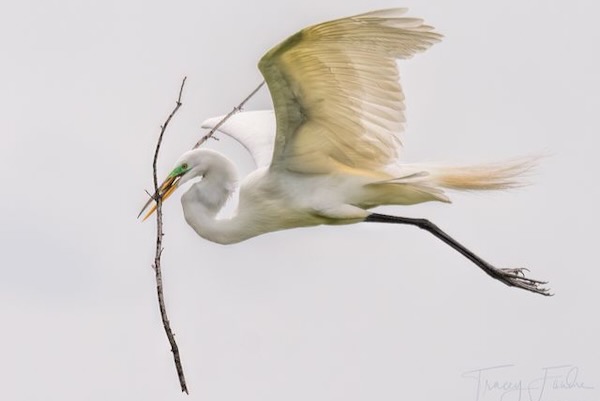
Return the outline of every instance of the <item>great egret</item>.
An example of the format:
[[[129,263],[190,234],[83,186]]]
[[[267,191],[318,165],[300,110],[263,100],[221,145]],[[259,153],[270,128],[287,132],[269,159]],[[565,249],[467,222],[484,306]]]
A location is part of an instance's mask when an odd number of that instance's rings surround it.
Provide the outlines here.
[[[533,166],[531,160],[463,167],[443,167],[397,164],[401,145],[398,135],[404,124],[404,98],[395,59],[406,59],[438,42],[443,37],[419,19],[404,17],[405,9],[389,9],[370,12],[307,27],[268,51],[258,63],[274,102],[274,112],[250,112],[237,114],[222,126],[221,131],[239,140],[252,153],[258,168],[242,181],[237,212],[230,218],[216,218],[218,213],[237,186],[236,168],[225,156],[213,150],[197,149],[184,153],[159,189],[161,198],[167,199],[176,188],[194,178],[201,178],[181,198],[185,219],[198,235],[213,242],[231,244],[273,231],[324,224],[336,225],[364,222],[376,222],[414,225],[428,231],[472,261],[489,275],[508,285],[549,296],[543,282],[525,277],[524,268],[504,269],[494,267],[459,243],[428,220],[393,216],[369,212],[370,208],[382,205],[409,205],[430,201],[450,202],[443,190],[486,190],[510,188],[518,184],[516,177]],[[204,125],[215,126],[214,118]],[[153,214],[155,206],[145,216]],[[150,205],[150,200],[140,214]]]

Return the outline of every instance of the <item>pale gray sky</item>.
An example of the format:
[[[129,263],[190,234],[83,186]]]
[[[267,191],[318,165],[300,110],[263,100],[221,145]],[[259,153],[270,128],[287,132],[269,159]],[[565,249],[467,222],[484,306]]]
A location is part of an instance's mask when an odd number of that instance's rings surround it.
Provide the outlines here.
[[[202,240],[185,224],[178,199],[166,205],[164,271],[168,308],[181,350],[192,400],[500,400],[501,392],[492,390],[476,395],[476,379],[462,377],[466,371],[509,364],[516,366],[486,371],[486,378],[539,387],[543,374],[562,376],[572,367],[544,372],[543,367],[569,365],[578,368],[576,382],[595,389],[546,390],[542,401],[597,401],[600,391],[600,329],[597,317],[599,273],[597,250],[600,191],[596,183],[600,96],[599,7],[595,1],[427,1],[308,0],[292,3],[272,0],[200,2],[34,0],[0,4],[0,115],[2,172],[0,230],[2,277],[0,284],[0,400],[182,400],[157,310],[152,270],[154,222],[140,224],[135,218],[151,184],[151,158],[159,127],[173,105],[181,78],[188,75],[183,107],[168,132],[160,165],[162,174],[198,139],[200,121],[228,111],[262,80],[255,64],[267,49],[305,25],[379,8],[406,6],[446,36],[443,42],[400,66],[407,99],[406,161],[479,162],[538,152],[551,154],[530,178],[534,185],[506,193],[453,195],[453,205],[435,204],[385,209],[400,215],[427,217],[492,262],[503,267],[530,266],[531,276],[550,280],[556,296],[550,299],[502,286],[428,234],[412,227],[372,225],[302,229],[265,235],[237,245],[221,246]],[[212,144],[249,169],[249,158],[230,140]],[[248,105],[251,110],[271,107],[266,90]],[[516,391],[506,395],[504,401],[518,400]]]

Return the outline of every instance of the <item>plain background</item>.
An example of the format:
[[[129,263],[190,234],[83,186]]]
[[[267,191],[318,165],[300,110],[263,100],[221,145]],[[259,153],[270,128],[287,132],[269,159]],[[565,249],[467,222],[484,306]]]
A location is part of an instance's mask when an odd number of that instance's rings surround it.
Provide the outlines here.
[[[4,400],[456,400],[500,400],[499,390],[476,394],[476,381],[463,377],[466,371],[507,364],[516,365],[493,378],[530,384],[547,366],[567,365],[577,368],[577,382],[589,387],[600,387],[598,303],[598,168],[600,81],[598,2],[590,0],[419,1],[307,0],[296,2],[257,0],[251,2],[27,0],[0,4],[0,166],[2,172],[0,226],[1,267],[0,292],[0,398]],[[268,48],[308,24],[376,9],[405,5],[446,36],[443,42],[399,66],[408,104],[404,160],[460,163],[488,161],[541,152],[549,155],[529,178],[533,185],[505,193],[451,194],[454,203],[383,209],[401,215],[429,218],[491,262],[503,267],[528,266],[532,277],[549,279],[556,296],[547,298],[502,286],[426,232],[410,227],[362,224],[344,227],[321,227],[274,233],[227,247],[203,241],[185,224],[178,199],[170,200],[165,208],[164,280],[169,312],[181,350],[191,396],[181,395],[158,313],[152,269],[154,222],[139,223],[135,218],[151,185],[151,160],[160,125],[173,106],[182,76],[188,75],[183,107],[167,133],[160,163],[161,176],[201,136],[200,123],[207,117],[226,113],[262,80],[255,63]],[[546,391],[541,400],[583,401],[599,399],[597,388]],[[225,139],[210,143],[249,170],[251,161],[239,145]],[[268,93],[264,90],[248,104],[248,109],[270,108]],[[506,394],[504,401],[517,400],[515,392]]]

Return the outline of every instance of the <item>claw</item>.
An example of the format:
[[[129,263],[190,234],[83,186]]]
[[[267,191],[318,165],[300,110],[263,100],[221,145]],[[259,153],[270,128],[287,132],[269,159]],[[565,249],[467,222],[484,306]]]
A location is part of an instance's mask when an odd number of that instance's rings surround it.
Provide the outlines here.
[[[542,287],[549,282],[529,278],[525,276],[525,271],[529,272],[529,269],[525,268],[512,268],[510,269],[494,269],[498,274],[497,278],[507,285],[523,289],[546,296],[551,296],[549,289]]]

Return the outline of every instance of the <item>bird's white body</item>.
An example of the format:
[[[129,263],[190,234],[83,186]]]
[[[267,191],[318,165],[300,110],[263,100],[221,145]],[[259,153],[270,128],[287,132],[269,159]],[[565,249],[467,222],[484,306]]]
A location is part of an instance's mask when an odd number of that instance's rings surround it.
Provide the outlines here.
[[[211,159],[213,168],[219,166],[212,171],[219,171],[219,176],[212,176],[209,170],[200,183],[194,185],[182,197],[182,204],[186,221],[201,237],[223,244],[235,243],[265,233],[290,228],[323,224],[340,224],[358,222],[368,214],[364,209],[352,205],[360,205],[360,201],[365,198],[365,185],[357,185],[357,177],[345,175],[308,175],[300,173],[290,173],[282,174],[271,171],[265,167],[255,170],[246,177],[239,188],[239,200],[237,208],[232,217],[221,219],[215,217],[234,191],[237,177],[228,160],[216,152],[202,150],[201,157]],[[363,178],[363,183],[368,184],[369,179]]]

